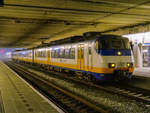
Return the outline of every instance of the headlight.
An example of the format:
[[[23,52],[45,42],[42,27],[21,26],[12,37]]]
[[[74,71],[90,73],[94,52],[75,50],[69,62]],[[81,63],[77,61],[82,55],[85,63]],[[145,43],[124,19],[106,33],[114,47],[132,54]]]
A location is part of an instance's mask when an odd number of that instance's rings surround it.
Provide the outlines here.
[[[127,63],[127,67],[133,67],[133,63]]]
[[[110,63],[108,64],[109,68],[115,68],[116,64],[114,63]]]
[[[122,54],[119,50],[117,53],[118,56],[121,56]]]

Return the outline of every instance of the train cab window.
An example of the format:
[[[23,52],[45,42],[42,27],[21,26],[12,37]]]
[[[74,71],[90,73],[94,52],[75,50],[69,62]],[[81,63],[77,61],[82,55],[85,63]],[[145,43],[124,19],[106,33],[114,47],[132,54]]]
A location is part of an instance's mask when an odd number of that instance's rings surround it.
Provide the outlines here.
[[[111,43],[112,50],[113,49],[123,49],[124,47],[123,48],[123,44],[122,40],[113,40],[112,38]]]
[[[99,46],[103,49],[109,49],[110,47],[109,40],[100,40],[101,44],[100,45],[102,46]]]
[[[130,44],[128,39],[120,37],[105,37],[107,38],[102,38],[98,40],[100,41],[96,41],[95,44],[95,48],[98,49],[130,49]]]
[[[70,57],[71,59],[75,59],[75,48],[70,48]]]

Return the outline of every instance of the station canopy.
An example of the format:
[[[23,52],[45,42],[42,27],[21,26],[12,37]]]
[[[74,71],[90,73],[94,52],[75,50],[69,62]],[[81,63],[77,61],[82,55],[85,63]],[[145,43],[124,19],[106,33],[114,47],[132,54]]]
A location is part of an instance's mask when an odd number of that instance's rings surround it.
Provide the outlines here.
[[[142,32],[150,31],[150,0],[4,0],[4,5],[0,5],[0,47],[12,47],[14,48],[19,47],[26,48],[30,47],[34,47],[41,44],[41,42],[46,43],[51,41],[60,39],[76,35],[80,35],[85,32],[92,31],[96,31],[104,33],[114,34],[121,35]]]

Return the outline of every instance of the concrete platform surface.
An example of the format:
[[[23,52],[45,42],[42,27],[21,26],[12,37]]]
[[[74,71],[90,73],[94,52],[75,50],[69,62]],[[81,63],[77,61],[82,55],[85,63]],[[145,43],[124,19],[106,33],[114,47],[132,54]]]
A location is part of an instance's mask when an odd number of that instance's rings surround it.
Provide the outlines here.
[[[144,67],[140,68],[135,68],[135,69],[133,73],[133,75],[144,77],[150,77],[150,67]]]
[[[127,84],[133,85],[131,86],[137,87],[148,90],[150,91],[150,68],[146,67],[141,67],[143,68],[135,68],[133,75],[136,76],[132,78],[132,80]]]
[[[64,112],[62,111],[58,108],[51,102],[42,96],[33,88],[28,84],[20,77],[13,71],[11,69],[1,62],[0,63],[0,113],[55,113],[62,112],[60,113]]]

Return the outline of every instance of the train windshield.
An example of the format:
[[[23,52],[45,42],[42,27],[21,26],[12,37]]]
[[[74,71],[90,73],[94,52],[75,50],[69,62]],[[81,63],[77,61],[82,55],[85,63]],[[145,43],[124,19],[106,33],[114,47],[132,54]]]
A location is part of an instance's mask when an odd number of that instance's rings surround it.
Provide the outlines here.
[[[126,38],[108,38],[110,39],[106,38],[108,39],[100,39],[99,42],[99,48],[102,49],[130,49],[130,47],[129,40]]]

